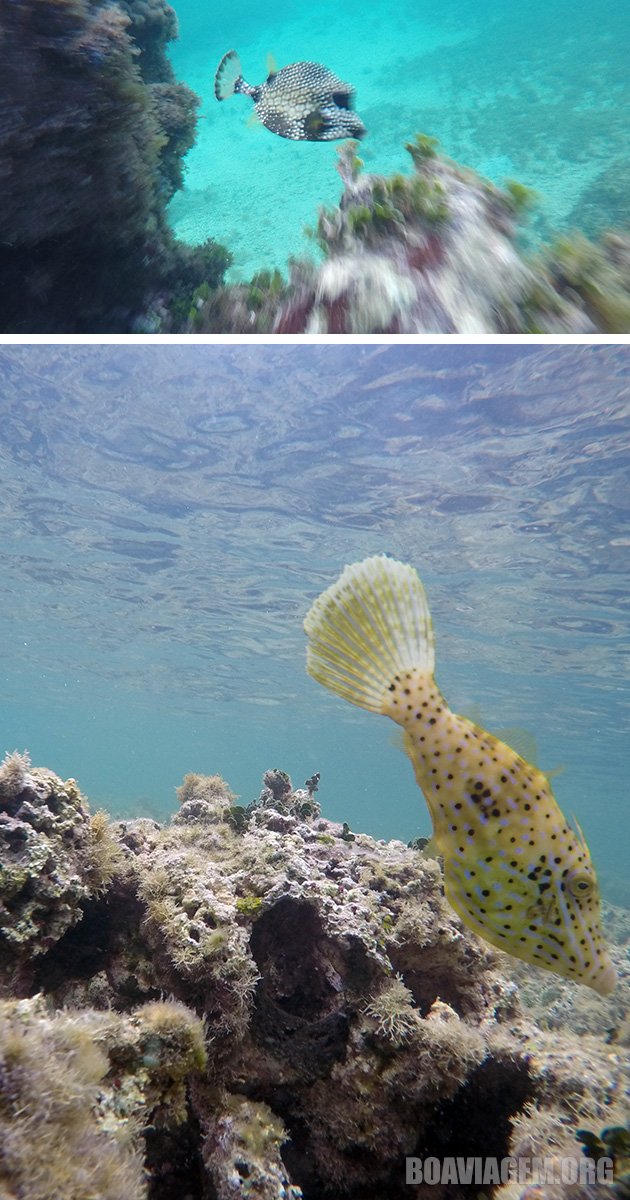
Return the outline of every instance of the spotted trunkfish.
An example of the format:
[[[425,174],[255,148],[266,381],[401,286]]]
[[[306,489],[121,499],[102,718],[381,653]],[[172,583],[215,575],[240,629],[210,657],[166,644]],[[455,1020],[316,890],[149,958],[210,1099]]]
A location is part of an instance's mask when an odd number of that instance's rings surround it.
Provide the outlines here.
[[[323,65],[311,62],[298,62],[270,72],[266,81],[259,86],[252,86],[243,79],[239,56],[233,49],[223,56],[216,72],[214,88],[216,98],[221,101],[236,93],[249,96],[253,100],[257,117],[268,130],[282,137],[294,140],[327,141],[345,138],[362,138],[367,131],[352,107],[355,90]]]

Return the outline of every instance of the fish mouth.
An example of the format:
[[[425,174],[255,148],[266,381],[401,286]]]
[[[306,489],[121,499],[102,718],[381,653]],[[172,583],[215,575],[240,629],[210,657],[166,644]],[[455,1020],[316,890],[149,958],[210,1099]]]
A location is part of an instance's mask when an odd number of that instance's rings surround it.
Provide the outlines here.
[[[613,990],[617,981],[617,974],[615,968],[610,960],[609,960],[603,973],[599,973],[596,979],[585,979],[584,982],[599,994],[603,996],[608,996]]]

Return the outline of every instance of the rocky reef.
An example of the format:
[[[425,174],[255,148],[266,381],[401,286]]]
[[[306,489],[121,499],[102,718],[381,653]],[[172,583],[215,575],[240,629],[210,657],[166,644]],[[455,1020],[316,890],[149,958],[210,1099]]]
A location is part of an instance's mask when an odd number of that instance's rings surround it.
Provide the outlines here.
[[[7,0],[0,19],[0,173],[2,201],[0,208],[0,329],[6,333],[59,332],[131,332],[138,321],[146,329],[189,313],[191,293],[203,282],[208,289],[220,282],[231,256],[213,241],[189,249],[171,236],[165,217],[166,202],[182,181],[182,159],[195,137],[198,97],[174,78],[164,48],[177,31],[174,10],[163,0],[126,0],[120,5],[84,0]]]
[[[178,791],[179,809],[167,825],[148,819],[110,821],[90,809],[75,782],[31,766],[26,755],[11,754],[0,770],[0,1191],[15,1200],[146,1200],[318,1199],[395,1200],[408,1194],[404,1156],[539,1154],[580,1158],[576,1130],[622,1124],[628,1063],[623,1044],[628,972],[624,945],[613,947],[621,978],[618,992],[607,1001],[595,996],[588,1032],[573,1034],[568,1021],[544,1030],[514,978],[513,963],[468,933],[444,901],[439,863],[398,842],[380,842],[320,816],[315,775],[297,790],[282,770],[266,771],[260,798],[240,806],[220,776],[188,775]],[[463,1189],[443,1184],[426,1192],[439,1200],[459,1200]],[[586,1192],[574,1185],[548,1195],[582,1200]],[[495,1193],[507,1200],[525,1189],[509,1183]],[[580,989],[555,979],[554,988],[574,996]],[[610,1195],[599,1184],[589,1196]]]
[[[311,232],[325,258],[320,264],[302,260],[291,263],[288,285],[274,272],[263,272],[246,287],[219,289],[193,312],[189,329],[216,331],[227,327],[247,332],[351,334],[444,333],[471,334],[624,332],[630,330],[630,236],[605,232],[597,244],[577,233],[565,236],[534,256],[525,254],[518,237],[527,209],[535,202],[535,193],[513,180],[502,190],[441,154],[434,139],[419,134],[407,147],[414,165],[413,174],[386,177],[363,172],[357,143],[344,143],[339,152],[339,168],[344,188],[338,208],[321,210],[316,228]]]

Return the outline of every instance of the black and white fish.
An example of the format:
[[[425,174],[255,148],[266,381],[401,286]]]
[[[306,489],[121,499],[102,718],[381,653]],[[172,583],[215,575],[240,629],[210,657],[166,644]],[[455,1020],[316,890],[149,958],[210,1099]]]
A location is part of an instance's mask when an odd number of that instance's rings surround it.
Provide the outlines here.
[[[295,140],[326,141],[345,138],[361,138],[367,131],[358,116],[352,109],[354,89],[323,65],[312,62],[297,62],[271,72],[263,84],[253,87],[243,79],[239,56],[233,49],[222,57],[215,76],[215,95],[218,100],[224,100],[235,93],[247,95],[253,100],[257,117],[266,128],[282,137]]]

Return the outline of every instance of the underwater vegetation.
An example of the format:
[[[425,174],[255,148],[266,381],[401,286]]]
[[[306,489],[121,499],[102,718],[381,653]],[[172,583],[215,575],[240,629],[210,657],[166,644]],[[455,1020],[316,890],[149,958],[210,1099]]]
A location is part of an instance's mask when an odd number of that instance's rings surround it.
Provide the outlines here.
[[[445,900],[440,863],[397,841],[385,843],[322,817],[315,795],[321,780],[314,775],[298,789],[279,767],[265,772],[259,798],[240,805],[221,776],[189,774],[178,791],[178,809],[167,825],[148,819],[110,821],[91,810],[76,785],[12,753],[0,768],[0,941],[0,1190],[18,1200],[170,1200],[185,1195],[201,1200],[257,1197],[266,1200],[316,1200],[328,1195],[360,1200],[400,1200],[407,1195],[403,1159],[406,1154],[546,1154],[582,1158],[577,1131],[622,1127],[628,1059],[621,1042],[628,977],[625,948],[610,936],[621,984],[608,999],[552,977],[559,994],[587,993],[593,1016],[589,1034],[575,1035],[570,1024],[544,1031],[535,997],[525,1008],[511,974],[514,962],[468,932]],[[588,1200],[585,1189],[558,1185],[550,1200]],[[508,1184],[493,1193],[501,1200],[521,1196],[522,1186]],[[437,1200],[458,1200],[449,1186],[438,1188]],[[606,1200],[609,1189],[589,1190],[590,1200]],[[530,986],[538,973],[528,966]]]
[[[405,146],[413,162],[413,173],[385,177],[364,172],[357,142],[345,142],[339,149],[338,169],[345,187],[338,208],[320,210],[317,226],[309,231],[324,261],[292,260],[288,282],[254,290],[251,285],[221,287],[198,304],[188,329],[199,331],[355,334],[372,333],[560,333],[623,332],[630,329],[630,236],[608,232],[597,244],[578,234],[568,235],[534,257],[527,257],[518,242],[519,229],[537,198],[530,188],[510,179],[503,190],[444,156],[434,138],[420,133]]]
[[[3,5],[1,21],[0,176],[3,185],[0,212],[0,328],[5,332],[129,332],[137,323],[150,329],[169,319],[170,304],[188,314],[192,292],[202,283],[214,288],[231,260],[227,251],[212,241],[193,249],[173,239],[164,216],[167,202],[182,181],[182,159],[194,140],[199,98],[174,78],[164,48],[176,31],[175,11],[162,0],[126,0],[122,5],[90,3],[86,0],[22,0]]]

